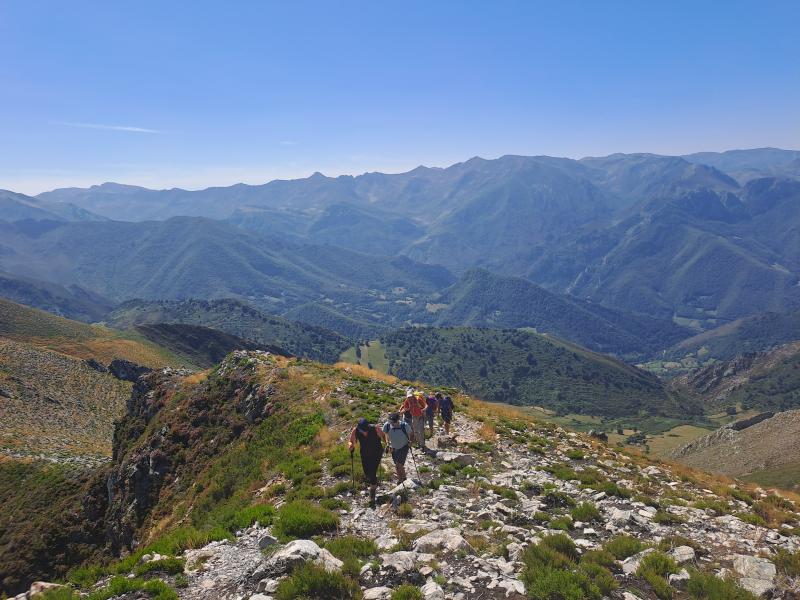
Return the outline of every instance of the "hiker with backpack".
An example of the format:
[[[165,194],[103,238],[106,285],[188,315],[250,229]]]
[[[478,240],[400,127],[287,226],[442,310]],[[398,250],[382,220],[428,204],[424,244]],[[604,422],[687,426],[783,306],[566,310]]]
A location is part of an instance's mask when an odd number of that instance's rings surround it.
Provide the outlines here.
[[[425,413],[427,406],[425,398],[421,392],[415,392],[408,388],[405,399],[399,411],[406,414],[406,422],[410,424],[414,439],[420,449],[427,453],[425,442]]]
[[[454,404],[450,396],[445,396],[439,400],[437,409],[444,424],[445,435],[449,435],[450,431],[450,425],[453,415]]]
[[[357,442],[359,446],[362,467],[366,481],[369,485],[370,506],[374,507],[377,485],[377,473],[384,451],[383,442],[387,440],[383,429],[376,425],[371,425],[366,418],[360,418],[351,432],[348,447],[352,457]]]
[[[430,430],[430,437],[433,437],[434,433],[434,419],[437,411],[439,399],[441,397],[441,393],[430,394],[426,399],[425,422],[428,426]]]
[[[389,415],[389,419],[383,426],[382,431],[388,440],[388,444],[386,448],[387,453],[391,452],[392,459],[395,465],[398,481],[402,483],[406,480],[405,462],[406,462],[410,448],[410,442],[414,435],[413,431],[407,422],[401,421],[399,413],[395,412]]]

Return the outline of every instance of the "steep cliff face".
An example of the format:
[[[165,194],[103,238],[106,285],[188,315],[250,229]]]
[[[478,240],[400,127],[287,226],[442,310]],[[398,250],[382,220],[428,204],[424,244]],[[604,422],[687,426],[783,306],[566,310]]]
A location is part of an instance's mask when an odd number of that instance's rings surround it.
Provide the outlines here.
[[[135,548],[141,540],[143,527],[168,513],[170,509],[167,500],[174,497],[191,482],[194,475],[206,468],[219,449],[229,445],[272,413],[275,404],[270,401],[274,392],[269,373],[262,373],[263,378],[254,378],[254,364],[244,352],[234,355],[206,380],[193,387],[186,371],[167,369],[145,373],[134,385],[125,416],[115,430],[113,448],[113,465],[107,477],[108,507],[104,517],[110,546],[114,553]]]

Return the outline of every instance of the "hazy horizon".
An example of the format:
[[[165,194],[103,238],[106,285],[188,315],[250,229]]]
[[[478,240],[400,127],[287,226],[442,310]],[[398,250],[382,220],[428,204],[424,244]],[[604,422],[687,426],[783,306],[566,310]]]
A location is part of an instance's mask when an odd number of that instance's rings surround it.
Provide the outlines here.
[[[446,166],[470,156],[541,155],[576,157],[638,152],[677,155],[713,149],[800,146],[800,77],[800,38],[793,29],[800,13],[797,2],[702,4],[681,1],[665,5],[568,2],[552,6],[528,3],[459,4],[412,2],[389,6],[363,2],[287,4],[247,2],[231,7],[199,2],[190,11],[152,1],[120,6],[100,2],[58,3],[10,1],[0,4],[0,72],[4,90],[0,102],[0,187],[27,193],[113,181],[153,188],[191,189],[301,177],[319,171],[330,175],[406,171],[419,165]]]

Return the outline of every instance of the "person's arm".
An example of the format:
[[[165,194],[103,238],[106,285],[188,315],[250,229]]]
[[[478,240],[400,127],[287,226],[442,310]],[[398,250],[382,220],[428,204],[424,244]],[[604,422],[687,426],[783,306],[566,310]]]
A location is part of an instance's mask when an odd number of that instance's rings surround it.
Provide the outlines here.
[[[387,437],[385,433],[381,427],[375,426],[376,431],[380,439],[384,442],[388,442]]]
[[[354,452],[355,445],[356,439],[356,428],[354,427],[351,432],[351,434],[349,440],[348,447],[351,453]]]

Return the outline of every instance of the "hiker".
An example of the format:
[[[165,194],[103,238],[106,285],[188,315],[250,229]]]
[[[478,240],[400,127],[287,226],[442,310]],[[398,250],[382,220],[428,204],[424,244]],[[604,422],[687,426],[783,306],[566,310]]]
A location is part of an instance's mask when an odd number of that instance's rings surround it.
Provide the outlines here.
[[[387,454],[390,450],[393,462],[394,462],[399,482],[404,482],[406,478],[405,465],[410,448],[410,442],[414,435],[409,425],[405,421],[401,421],[399,413],[395,412],[389,415],[389,419],[383,426],[382,431],[388,439]]]
[[[445,434],[449,436],[450,430],[450,425],[453,415],[454,404],[450,396],[445,396],[438,401],[438,411],[444,424]]]
[[[377,473],[384,451],[382,441],[386,441],[386,435],[380,427],[370,424],[366,418],[360,418],[351,433],[348,446],[352,457],[357,441],[359,446],[362,467],[366,481],[369,485],[370,506],[374,507],[377,484]]]
[[[410,424],[414,440],[420,449],[427,452],[425,444],[425,424],[424,417],[427,406],[425,398],[421,392],[415,392],[409,389],[406,394],[406,398],[399,410],[404,413],[409,413],[411,418],[406,417],[406,422]]]
[[[430,437],[433,437],[434,433],[434,419],[437,411],[439,399],[441,397],[441,393],[430,394],[426,399],[425,421],[430,430]]]

